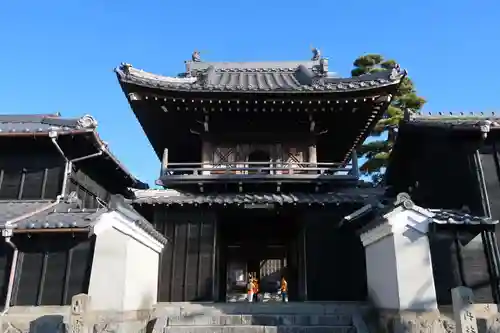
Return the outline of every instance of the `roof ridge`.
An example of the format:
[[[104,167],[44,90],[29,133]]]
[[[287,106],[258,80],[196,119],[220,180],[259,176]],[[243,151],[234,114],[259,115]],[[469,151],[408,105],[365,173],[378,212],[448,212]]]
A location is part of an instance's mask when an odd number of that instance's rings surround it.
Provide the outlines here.
[[[477,116],[475,117],[482,116],[491,116],[500,117],[500,109],[499,111],[483,112],[465,112],[461,111],[457,112],[434,112],[436,113],[430,112],[418,112],[411,114],[411,116],[416,117],[460,117]]]

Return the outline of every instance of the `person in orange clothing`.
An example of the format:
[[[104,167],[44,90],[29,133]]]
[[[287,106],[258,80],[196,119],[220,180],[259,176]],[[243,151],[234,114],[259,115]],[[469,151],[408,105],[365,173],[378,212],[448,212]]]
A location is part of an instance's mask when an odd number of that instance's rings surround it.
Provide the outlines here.
[[[255,286],[253,281],[253,277],[252,274],[249,274],[248,278],[247,291],[248,302],[253,302]]]
[[[288,302],[288,287],[287,282],[284,276],[281,279],[281,283],[280,288],[282,297],[282,301],[284,302]]]
[[[254,288],[253,292],[255,300],[255,301],[259,301],[258,295],[259,289],[259,284],[258,280],[255,276],[254,274],[253,283]]]

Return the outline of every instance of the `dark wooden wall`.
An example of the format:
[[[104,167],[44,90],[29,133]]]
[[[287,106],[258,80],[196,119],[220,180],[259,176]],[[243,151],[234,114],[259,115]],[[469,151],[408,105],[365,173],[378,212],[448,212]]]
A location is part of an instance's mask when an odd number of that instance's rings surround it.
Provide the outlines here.
[[[80,169],[73,169],[71,175],[68,180],[68,189],[67,193],[74,191],[77,193],[79,199],[82,200],[83,208],[98,208],[102,206],[99,202],[103,203],[107,203],[109,200],[111,195],[110,192]]]
[[[341,210],[333,211],[324,210],[320,211],[311,210],[304,213],[303,220],[306,227],[306,256],[307,300],[312,301],[365,301],[367,296],[367,290],[365,256],[364,248],[356,232],[348,228],[339,228],[338,223],[348,212],[343,215]]]
[[[94,250],[94,237],[89,239],[86,234],[78,234],[72,235],[68,233],[48,234],[32,234],[31,236],[24,234],[15,235],[12,240],[18,249],[18,257],[11,301],[11,305],[35,306],[40,305],[70,305],[72,296],[81,293],[87,293]],[[13,250],[2,237],[0,241],[0,304],[5,304],[9,277],[12,264]]]
[[[8,284],[12,262],[13,250],[11,246],[5,242],[5,238],[1,236],[0,241],[0,307],[4,305],[6,301],[6,297],[8,288]]]
[[[53,146],[34,140],[27,141],[22,139],[17,141],[2,139],[2,148],[0,152],[0,200],[31,199],[53,199],[61,193],[65,162]]]
[[[395,150],[387,176],[387,185],[391,186],[394,193],[403,192],[409,192],[416,204],[427,208],[460,209],[467,207],[472,214],[483,216],[487,214],[481,192],[481,185],[476,151],[480,143],[458,137],[451,132],[443,131],[436,132],[423,130],[406,131],[401,127],[397,150]],[[491,286],[490,258],[487,250],[488,244],[485,238],[488,232],[478,233],[472,236],[468,234],[468,242],[462,242],[460,252],[457,253],[454,238],[434,236],[431,240],[431,249],[436,289],[439,304],[451,304],[451,296],[450,289],[459,284],[464,283],[474,290],[476,299],[485,302],[493,302],[493,292]],[[464,282],[458,281],[459,273],[453,270],[458,269],[458,257],[465,272]]]
[[[493,219],[500,220],[500,142],[494,141],[489,143],[480,150],[479,155],[482,167],[486,196],[485,200],[488,204],[491,216]],[[497,301],[500,301],[500,259],[497,251],[491,260],[495,263],[491,269],[492,283],[497,294]],[[496,244],[496,249],[498,249],[498,242],[500,238],[500,228],[496,225],[495,235],[491,235],[492,243]]]
[[[215,265],[216,233],[216,219],[214,214],[195,207],[191,209],[179,210],[164,208],[159,208],[155,211],[153,223],[158,230],[171,241],[163,252],[161,258],[160,269],[158,302],[177,301],[214,301],[214,280],[216,273]]]
[[[480,149],[480,158],[484,176],[484,180],[487,193],[489,206],[491,211],[491,214],[494,219],[500,219],[500,142],[494,142]],[[500,235],[500,228],[496,229],[497,239]]]

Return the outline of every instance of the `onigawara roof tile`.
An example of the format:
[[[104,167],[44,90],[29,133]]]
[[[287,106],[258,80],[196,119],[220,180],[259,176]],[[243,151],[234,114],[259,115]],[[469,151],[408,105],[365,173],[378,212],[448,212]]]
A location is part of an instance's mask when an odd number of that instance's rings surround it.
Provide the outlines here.
[[[91,115],[85,115],[79,118],[63,118],[58,114],[40,114],[24,115],[20,114],[4,115],[0,115],[0,136],[11,136],[28,135],[49,136],[50,132],[59,135],[67,135],[88,134],[105,157],[110,160],[116,165],[116,169],[121,170],[130,181],[130,186],[143,189],[148,187],[148,185],[135,178],[127,169],[110,151],[107,143],[100,138],[97,132],[98,121]]]
[[[94,226],[100,216],[105,213],[115,211],[123,215],[129,220],[161,243],[165,244],[167,240],[143,217],[133,209],[130,205],[126,203],[124,198],[118,195],[113,196],[108,206],[97,209],[84,209],[80,208],[81,202],[73,192],[64,199],[57,201],[6,201],[0,202],[0,229],[24,230],[26,231],[38,229],[89,229]],[[8,213],[4,213],[3,208],[8,209]]]
[[[328,59],[320,59],[316,61],[298,62],[245,62],[241,63],[215,62],[208,63],[200,62],[186,62],[188,68],[182,77],[172,77],[154,74],[135,68],[129,64],[123,63],[115,69],[120,82],[134,84],[141,86],[166,90],[187,91],[216,91],[253,93],[258,92],[333,92],[337,93],[369,90],[382,87],[397,85],[407,74],[405,70],[401,70],[398,65],[395,69],[349,78],[341,78],[328,75]]]
[[[0,134],[9,133],[46,133],[53,131],[61,133],[79,131],[92,131],[97,128],[97,122],[91,115],[86,115],[80,118],[61,118],[60,114],[54,114],[50,115],[42,114],[35,114],[31,115],[0,115]]]
[[[412,210],[421,214],[428,218],[428,223],[433,223],[441,225],[494,225],[499,223],[499,221],[488,217],[478,216],[469,214],[466,210],[432,209],[421,207],[414,204],[409,194],[405,193],[399,193],[395,198],[380,198],[379,205],[368,204],[354,212],[344,217],[342,224],[347,223],[353,223],[363,232],[370,230],[386,222],[385,215],[395,211]],[[366,221],[367,216],[372,221]],[[386,204],[381,204],[383,202]]]
[[[323,205],[327,204],[356,203],[364,203],[375,202],[383,194],[383,190],[376,188],[368,189],[353,189],[328,193],[183,193],[173,190],[134,190],[135,199],[131,200],[135,204],[164,204],[169,205],[174,204],[181,205],[185,204],[192,205],[202,204],[215,205],[270,204],[286,205],[293,204],[318,204]]]
[[[487,217],[471,215],[462,211],[456,210],[432,209],[428,210],[435,215],[432,218],[434,223],[441,224],[468,224],[472,225],[477,224],[496,224],[500,221]]]

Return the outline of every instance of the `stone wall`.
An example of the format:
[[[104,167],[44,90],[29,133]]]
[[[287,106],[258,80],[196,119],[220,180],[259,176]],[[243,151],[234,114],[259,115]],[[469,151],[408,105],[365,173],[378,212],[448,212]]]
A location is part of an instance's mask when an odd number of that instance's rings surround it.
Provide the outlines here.
[[[53,307],[49,306],[33,307],[12,307],[5,315],[0,317],[0,331],[6,333],[18,333],[22,332],[39,333],[91,333],[129,332],[134,333],[147,332],[151,332],[153,323],[152,319],[153,313],[152,309],[137,310],[129,311],[97,311],[91,310],[90,297],[84,294],[80,294],[73,297],[71,306],[61,306]]]
[[[445,307],[440,307],[439,311],[431,312],[406,312],[384,311],[375,311],[366,318],[372,331],[377,330],[381,332],[394,333],[424,333],[428,332],[443,333],[456,333],[456,324],[454,318],[453,311],[451,306]],[[477,319],[478,333],[493,333],[500,332],[500,315],[496,304],[474,304],[474,314]]]

